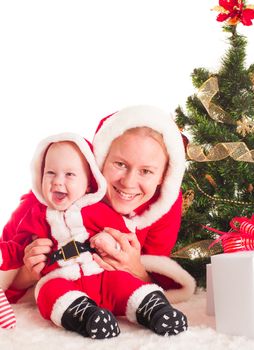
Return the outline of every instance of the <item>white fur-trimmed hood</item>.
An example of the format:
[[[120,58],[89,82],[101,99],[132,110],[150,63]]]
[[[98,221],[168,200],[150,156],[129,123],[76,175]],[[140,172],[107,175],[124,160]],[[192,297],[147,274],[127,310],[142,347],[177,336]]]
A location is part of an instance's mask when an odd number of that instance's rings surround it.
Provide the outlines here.
[[[81,208],[85,206],[93,204],[101,200],[105,196],[106,190],[107,185],[105,180],[100,171],[98,167],[93,154],[88,143],[84,138],[77,134],[73,133],[62,133],[53,135],[42,140],[38,145],[35,152],[31,163],[32,185],[32,190],[37,198],[41,203],[47,205],[42,194],[42,176],[41,172],[42,164],[46,150],[48,149],[49,145],[56,142],[65,141],[70,141],[76,144],[87,161],[90,167],[92,174],[97,185],[97,189],[96,192],[90,193],[85,194],[82,198],[76,201],[75,205]]]
[[[185,169],[185,155],[184,146],[181,134],[177,126],[172,117],[157,107],[149,106],[134,106],[120,110],[106,119],[97,131],[93,141],[94,153],[98,166],[102,170],[105,160],[110,148],[112,141],[123,134],[127,130],[131,128],[146,126],[155,130],[163,135],[164,142],[169,155],[169,165],[161,189],[161,194],[157,201],[151,205],[149,209],[145,211],[142,215],[134,217],[132,220],[139,229],[149,226],[159,219],[168,212],[178,197]]]

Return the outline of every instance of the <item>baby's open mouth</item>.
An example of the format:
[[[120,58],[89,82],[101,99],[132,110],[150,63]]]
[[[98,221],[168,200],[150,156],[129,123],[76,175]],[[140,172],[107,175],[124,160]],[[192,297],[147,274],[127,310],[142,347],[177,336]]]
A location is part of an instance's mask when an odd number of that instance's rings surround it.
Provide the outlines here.
[[[56,191],[57,192],[53,192],[53,196],[58,200],[60,200],[64,199],[67,195],[67,193],[60,192]]]

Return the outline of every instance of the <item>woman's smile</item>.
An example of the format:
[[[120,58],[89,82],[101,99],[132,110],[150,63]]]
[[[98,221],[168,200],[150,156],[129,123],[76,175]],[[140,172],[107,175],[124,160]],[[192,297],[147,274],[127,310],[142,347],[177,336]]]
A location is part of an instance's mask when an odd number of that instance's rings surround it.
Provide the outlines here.
[[[140,196],[142,194],[140,193],[128,193],[123,191],[119,189],[115,186],[113,186],[114,189],[118,194],[121,199],[129,201],[134,199],[136,196]]]

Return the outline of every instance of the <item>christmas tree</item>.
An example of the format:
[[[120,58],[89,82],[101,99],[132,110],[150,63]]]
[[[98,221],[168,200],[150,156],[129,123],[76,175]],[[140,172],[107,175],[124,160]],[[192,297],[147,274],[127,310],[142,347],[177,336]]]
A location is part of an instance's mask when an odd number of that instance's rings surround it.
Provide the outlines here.
[[[216,20],[224,23],[223,28],[228,41],[228,48],[222,60],[220,69],[216,72],[211,72],[204,68],[195,68],[191,76],[193,84],[197,91],[194,95],[187,98],[186,112],[179,106],[176,111],[176,121],[183,134],[187,132],[191,140],[187,146],[187,169],[183,183],[183,191],[184,199],[182,223],[175,255],[184,266],[198,281],[198,285],[204,285],[205,275],[205,265],[209,260],[209,255],[223,251],[220,244],[215,244],[212,250],[208,249],[209,244],[215,239],[216,235],[211,231],[204,228],[206,226],[225,232],[230,230],[230,220],[234,217],[251,217],[254,211],[254,63],[247,68],[245,63],[246,55],[247,38],[237,32],[237,25],[251,26],[254,18],[254,6],[248,5],[242,0],[220,0],[219,5],[214,9],[220,12]]]

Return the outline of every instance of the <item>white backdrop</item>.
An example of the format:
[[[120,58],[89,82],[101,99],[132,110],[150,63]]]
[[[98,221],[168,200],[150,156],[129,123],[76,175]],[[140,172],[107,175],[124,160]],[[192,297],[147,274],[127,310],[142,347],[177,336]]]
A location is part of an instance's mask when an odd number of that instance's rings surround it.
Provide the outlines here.
[[[179,104],[184,105],[187,97],[195,92],[190,76],[194,67],[204,67],[215,71],[219,66],[221,58],[226,48],[226,34],[222,32],[220,23],[215,20],[217,13],[210,10],[217,4],[217,0],[184,0],[180,1],[160,0],[63,0],[23,1],[1,0],[0,5],[0,153],[1,160],[0,183],[0,230],[18,204],[20,195],[27,192],[30,187],[30,179],[29,164],[35,147],[40,139],[54,133],[66,131],[78,132],[91,140],[99,119],[125,106],[136,104],[154,104],[172,113]],[[254,26],[248,27],[238,26],[239,31],[247,36],[249,44],[248,49],[247,64],[254,63]]]

